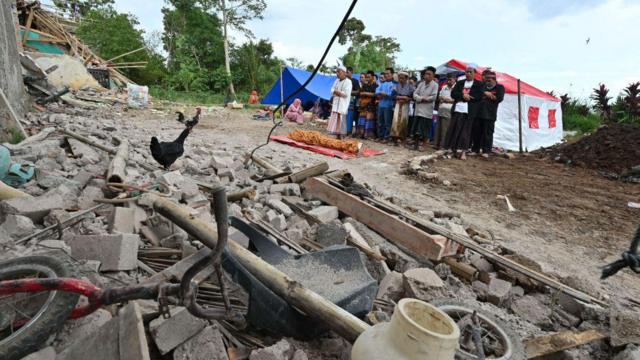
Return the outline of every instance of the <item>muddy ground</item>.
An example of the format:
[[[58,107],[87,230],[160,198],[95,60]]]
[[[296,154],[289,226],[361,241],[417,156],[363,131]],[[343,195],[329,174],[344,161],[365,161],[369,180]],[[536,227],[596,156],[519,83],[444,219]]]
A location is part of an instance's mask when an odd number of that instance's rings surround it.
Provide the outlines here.
[[[640,185],[607,180],[592,170],[564,165],[534,156],[518,156],[514,159],[495,157],[488,159],[472,157],[465,161],[451,159],[438,161],[434,166],[441,178],[451,181],[452,186],[445,186],[440,183],[424,182],[403,173],[402,166],[408,159],[421,154],[400,147],[386,146],[367,141],[366,146],[389,151],[384,155],[345,161],[320,155],[272,142],[257,152],[269,158],[278,165],[309,163],[328,161],[332,169],[348,168],[353,174],[357,181],[366,183],[384,196],[398,198],[404,205],[419,209],[456,211],[461,213],[465,221],[478,228],[490,231],[501,245],[518,253],[523,254],[540,263],[545,271],[560,278],[575,276],[584,281],[567,281],[592,294],[600,292],[613,300],[619,298],[637,298],[640,294],[640,279],[628,271],[605,282],[599,282],[600,266],[618,258],[628,245],[633,233],[640,222],[640,210],[628,208],[627,202],[640,202]],[[231,111],[213,108],[205,111],[200,124],[187,141],[186,157],[190,146],[205,144],[221,150],[240,146],[249,150],[265,141],[272,122],[252,120],[250,111]],[[173,111],[177,109],[193,113],[193,109],[173,104],[157,104],[153,110],[132,110],[114,115],[122,121],[148,130],[150,136],[155,135],[164,140],[171,140],[176,137],[183,125],[175,121]],[[508,212],[504,200],[495,199],[498,194],[507,194],[517,211],[513,213]],[[299,126],[289,123],[275,131],[275,135],[284,135]],[[321,129],[312,124],[304,128]]]

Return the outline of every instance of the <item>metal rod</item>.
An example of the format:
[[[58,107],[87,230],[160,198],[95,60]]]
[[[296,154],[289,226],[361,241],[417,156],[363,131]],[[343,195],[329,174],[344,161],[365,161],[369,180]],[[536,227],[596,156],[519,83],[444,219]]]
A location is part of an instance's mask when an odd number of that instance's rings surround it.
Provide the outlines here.
[[[74,220],[79,218],[102,207],[106,206],[106,204],[100,204],[87,209],[78,213],[67,219],[61,223],[64,228],[73,223]],[[30,235],[24,237],[16,241],[16,244],[22,244],[47,232],[58,228],[60,224],[54,224]]]

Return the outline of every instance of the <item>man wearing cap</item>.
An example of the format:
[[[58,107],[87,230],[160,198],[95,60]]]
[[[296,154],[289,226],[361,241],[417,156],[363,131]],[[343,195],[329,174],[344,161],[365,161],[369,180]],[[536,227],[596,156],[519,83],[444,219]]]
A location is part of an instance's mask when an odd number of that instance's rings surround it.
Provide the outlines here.
[[[347,134],[347,116],[349,108],[352,89],[352,82],[346,75],[346,67],[340,66],[337,70],[337,78],[332,87],[332,112],[327,127],[328,132],[340,139]]]
[[[467,65],[465,72],[465,79],[458,81],[452,90],[451,96],[455,101],[453,108],[453,113],[451,122],[447,131],[445,142],[445,150],[450,150],[455,154],[460,153],[460,160],[466,160],[466,153],[470,147],[472,129],[474,120],[478,112],[479,104],[483,97],[484,83],[475,79],[477,65],[472,63]]]
[[[415,103],[414,119],[410,130],[410,134],[414,139],[415,148],[424,151],[424,144],[428,142],[429,135],[431,130],[435,104],[438,93],[438,85],[434,79],[436,69],[430,65],[421,72],[421,80],[413,94],[413,99]]]
[[[413,97],[414,87],[408,82],[409,78],[409,74],[403,70],[398,73],[398,83],[393,90],[392,94],[396,102],[394,110],[392,123],[391,127],[390,136],[395,145],[398,146],[407,136],[408,132],[409,110],[409,104]]]
[[[444,87],[440,90],[439,97],[438,117],[438,121],[436,129],[434,145],[436,149],[447,148],[445,140],[446,135],[451,119],[453,103],[455,102],[451,96],[451,92],[457,81],[457,77],[455,72],[451,72],[447,74],[447,82]]]
[[[492,151],[493,143],[493,136],[499,103],[503,101],[505,92],[504,87],[497,83],[496,73],[488,68],[483,73],[483,78],[485,82],[482,99],[479,105],[478,113],[474,123],[472,146],[472,151],[479,154],[482,149],[482,157],[488,157]]]

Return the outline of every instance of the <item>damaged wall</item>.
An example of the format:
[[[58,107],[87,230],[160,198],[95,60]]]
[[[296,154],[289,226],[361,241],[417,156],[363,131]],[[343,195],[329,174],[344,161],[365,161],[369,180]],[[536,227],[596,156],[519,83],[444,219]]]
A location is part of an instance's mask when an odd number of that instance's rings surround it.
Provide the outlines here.
[[[11,105],[19,116],[23,115],[25,98],[24,87],[22,81],[21,66],[19,60],[15,24],[15,20],[12,6],[15,6],[15,2],[2,0],[0,3],[0,87],[7,97]],[[0,107],[0,126],[4,130],[0,132],[0,138],[4,138],[7,135],[6,130],[11,122],[7,111],[2,104]]]

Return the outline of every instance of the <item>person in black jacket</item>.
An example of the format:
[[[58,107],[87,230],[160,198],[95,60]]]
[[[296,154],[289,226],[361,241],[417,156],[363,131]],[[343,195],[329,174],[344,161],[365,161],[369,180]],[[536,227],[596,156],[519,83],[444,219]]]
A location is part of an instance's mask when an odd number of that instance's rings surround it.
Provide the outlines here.
[[[483,73],[483,78],[485,82],[482,99],[477,116],[474,122],[472,145],[472,151],[479,154],[482,149],[482,156],[487,158],[492,151],[493,143],[493,136],[499,103],[503,101],[505,92],[505,88],[501,85],[497,83],[496,74],[493,70],[485,70]]]
[[[473,127],[473,123],[478,112],[480,103],[483,95],[484,83],[475,79],[477,64],[469,64],[465,71],[466,79],[458,81],[452,90],[451,97],[455,100],[451,122],[449,126],[445,140],[444,149],[452,151],[456,154],[460,152],[460,160],[466,160],[466,153],[470,147],[471,135]]]

